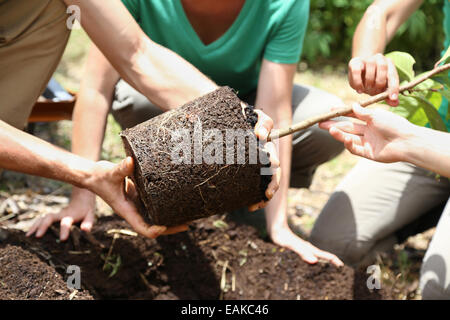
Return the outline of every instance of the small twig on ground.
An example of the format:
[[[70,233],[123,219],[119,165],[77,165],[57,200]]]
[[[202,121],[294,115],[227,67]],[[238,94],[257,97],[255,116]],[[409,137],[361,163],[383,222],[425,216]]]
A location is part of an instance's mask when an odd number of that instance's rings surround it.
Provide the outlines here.
[[[105,248],[105,245],[98,240],[89,232],[81,231],[81,234],[84,239],[96,247],[103,249]]]
[[[107,231],[107,234],[120,234],[135,237],[139,236],[138,235],[136,232],[126,229],[111,229]]]
[[[15,217],[16,217],[17,214],[16,213],[12,213],[10,214],[0,218],[0,223],[6,221]]]
[[[139,273],[141,279],[146,287],[153,293],[158,293],[160,291],[159,287],[156,286],[149,283],[149,282],[143,273]]]
[[[228,265],[229,261],[227,260],[223,263],[223,267],[222,269],[220,285],[221,293],[221,300],[223,300],[223,294],[225,290],[226,284],[226,272]]]
[[[110,247],[108,251],[106,258],[105,256],[105,261],[103,267],[103,271],[105,268],[109,261],[109,257],[111,256],[116,239],[117,239],[121,236],[119,234],[115,233]]]
[[[73,245],[75,249],[75,251],[80,251],[80,229],[76,226],[72,226],[71,230],[70,235]]]
[[[73,300],[76,296],[76,295],[78,292],[78,291],[76,288],[69,296],[69,300]]]

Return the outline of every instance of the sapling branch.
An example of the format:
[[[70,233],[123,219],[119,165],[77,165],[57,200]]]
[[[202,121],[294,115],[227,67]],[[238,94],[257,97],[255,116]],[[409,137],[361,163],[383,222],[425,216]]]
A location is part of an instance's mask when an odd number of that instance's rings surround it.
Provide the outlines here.
[[[284,128],[273,130],[269,133],[268,142],[294,133],[308,128],[318,123],[338,117],[347,115],[352,112],[353,108],[352,106],[346,106],[344,107],[338,108],[326,113],[318,115]],[[450,70],[450,63],[435,68],[399,88],[399,92],[401,93],[409,91],[421,83],[440,73]],[[363,107],[365,107],[385,100],[389,97],[389,93],[386,91],[358,103]]]

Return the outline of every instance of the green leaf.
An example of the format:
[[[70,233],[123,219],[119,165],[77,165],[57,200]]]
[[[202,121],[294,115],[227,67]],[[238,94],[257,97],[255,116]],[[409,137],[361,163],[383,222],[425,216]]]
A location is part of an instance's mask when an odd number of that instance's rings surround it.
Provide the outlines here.
[[[400,78],[400,82],[413,80],[415,74],[413,67],[416,62],[414,58],[410,54],[403,52],[395,51],[386,55],[386,57],[392,60],[396,67]]]
[[[112,276],[116,275],[120,268],[122,261],[121,262],[121,257],[119,254],[116,259],[115,263],[111,264],[112,268],[112,270],[109,276],[109,278],[114,277]]]
[[[424,126],[428,123],[428,119],[424,111],[420,106],[418,100],[413,98],[410,96],[399,95],[399,106],[390,108],[390,111],[409,120],[410,122],[415,124],[419,126]]]
[[[449,71],[445,71],[447,72],[443,72],[436,75],[431,78],[432,79],[442,84],[448,88],[450,89],[450,84]]]
[[[450,81],[449,77],[448,72],[444,72],[446,73],[441,73],[437,75],[432,78],[433,80],[439,83],[444,87],[442,88],[438,88],[440,94],[442,94],[446,99],[450,101]]]
[[[446,51],[444,55],[442,57],[436,64],[436,66],[441,64],[442,63],[444,64],[449,62],[450,54],[450,46],[449,46]]]
[[[426,100],[431,103],[436,110],[439,110],[440,107],[443,99],[441,94],[438,92],[432,91],[428,91],[425,97]]]
[[[428,119],[432,129],[448,132],[446,126],[437,109],[435,105],[439,102],[439,106],[441,102],[436,96],[435,100],[430,100],[430,101],[421,96],[416,95],[412,95],[412,97],[416,99],[419,103],[419,105],[424,111]],[[439,94],[439,98],[442,99],[440,95]]]

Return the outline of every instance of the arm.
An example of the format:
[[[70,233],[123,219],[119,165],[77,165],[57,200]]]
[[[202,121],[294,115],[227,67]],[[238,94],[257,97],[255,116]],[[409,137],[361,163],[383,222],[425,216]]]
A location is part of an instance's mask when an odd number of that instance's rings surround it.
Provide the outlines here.
[[[287,200],[290,177],[292,146],[292,137],[288,136],[278,140],[278,145],[281,173],[281,179],[278,192],[268,204],[266,208],[267,226],[268,231],[273,241],[277,244],[290,249],[297,253],[306,261],[310,263],[315,263],[321,258],[332,262],[338,265],[343,264],[336,256],[318,249],[295,235],[289,228],[287,220]],[[275,128],[285,127],[291,124],[292,116],[292,99],[293,79],[296,69],[296,64],[280,64],[271,62],[267,60],[263,60],[259,81],[256,103],[256,107],[263,110],[267,115],[273,119],[276,125]]]
[[[89,54],[80,90],[77,96],[77,100],[73,114],[72,147],[72,152],[87,159],[98,161],[100,157],[108,115],[112,101],[114,92],[114,87],[119,79],[119,75],[104,57],[98,49],[93,45]],[[87,189],[73,187],[70,204],[60,212],[56,214],[49,214],[37,220],[30,230],[29,234],[35,233],[37,237],[42,237],[53,223],[60,221],[60,238],[63,242],[68,239],[72,224],[81,221],[80,229],[87,232],[91,231],[95,217],[96,195]]]
[[[78,5],[81,11],[81,24],[93,41],[124,79],[155,104],[165,109],[177,107],[185,103],[216,89],[216,85],[193,66],[175,53],[151,41],[142,31],[120,0],[92,0],[88,1],[80,0],[64,0],[67,5]]]
[[[450,178],[450,134],[423,127],[415,126],[413,124],[414,129],[411,133],[410,137],[404,137],[405,145],[405,150],[401,157],[401,161],[406,161],[434,172],[445,177]]]
[[[450,177],[450,134],[414,125],[405,119],[388,111],[380,109],[367,109],[355,104],[353,108],[355,118],[365,122],[361,124],[348,121],[342,122],[328,121],[320,124],[321,128],[328,130],[334,138],[344,143],[347,149],[354,154],[376,161],[388,163],[402,161],[408,162],[435,172],[443,176]]]
[[[376,0],[367,10],[357,28],[353,38],[353,58],[349,64],[349,81],[351,86],[360,93],[366,93],[371,95],[375,95],[388,89],[391,94],[387,102],[393,106],[398,105],[398,90],[399,84],[398,75],[392,61],[386,58],[382,55],[388,43],[394,36],[398,28],[410,17],[413,12],[419,8],[424,0]]]
[[[165,227],[147,225],[137,211],[135,206],[124,191],[125,187],[125,177],[131,175],[133,171],[133,162],[131,158],[127,158],[117,165],[107,162],[95,162],[72,154],[37,138],[16,129],[0,120],[0,167],[11,170],[67,182],[79,187],[88,189],[103,198],[116,212],[127,220],[137,232],[147,237],[153,238],[166,231]]]

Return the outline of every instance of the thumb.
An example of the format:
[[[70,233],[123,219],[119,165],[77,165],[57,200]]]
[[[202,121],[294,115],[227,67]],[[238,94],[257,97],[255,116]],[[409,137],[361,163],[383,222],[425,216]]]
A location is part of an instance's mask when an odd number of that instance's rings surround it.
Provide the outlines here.
[[[372,114],[371,110],[368,109],[361,106],[360,104],[356,103],[354,104],[353,105],[353,111],[356,117],[359,119],[367,122],[367,121],[371,120],[372,116]]]
[[[117,165],[116,170],[117,174],[120,175],[121,178],[132,175],[134,170],[134,165],[133,158],[129,157],[128,157],[123,160]]]
[[[135,202],[138,201],[139,197],[136,187],[134,183],[130,178],[126,178],[125,183],[125,192],[127,197],[131,200]]]

